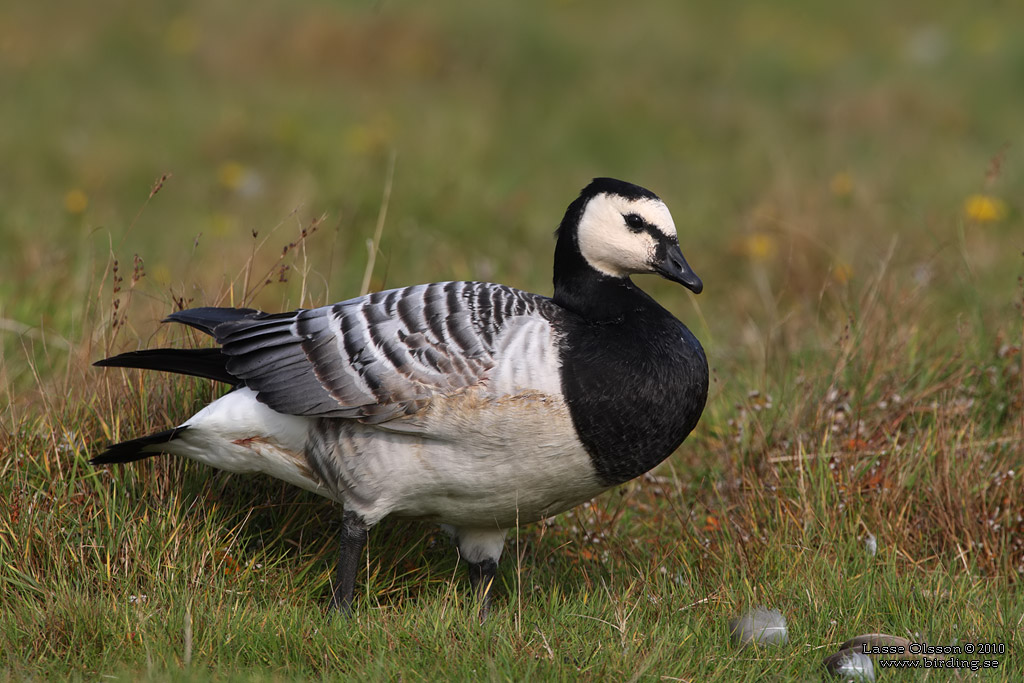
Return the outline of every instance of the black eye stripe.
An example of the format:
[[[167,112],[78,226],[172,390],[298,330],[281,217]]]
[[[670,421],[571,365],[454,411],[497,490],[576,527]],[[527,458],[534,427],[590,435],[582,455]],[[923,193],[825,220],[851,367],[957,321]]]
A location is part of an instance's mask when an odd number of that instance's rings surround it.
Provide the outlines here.
[[[658,260],[663,259],[669,246],[673,244],[677,244],[676,238],[668,236],[653,224],[647,221],[641,216],[635,213],[621,214],[624,221],[632,233],[637,234],[645,232],[653,238],[656,246]]]

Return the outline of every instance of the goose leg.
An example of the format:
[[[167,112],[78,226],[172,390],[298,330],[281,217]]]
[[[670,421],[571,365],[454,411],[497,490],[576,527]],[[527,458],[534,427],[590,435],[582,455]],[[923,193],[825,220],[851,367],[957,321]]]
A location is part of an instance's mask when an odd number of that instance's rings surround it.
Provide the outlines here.
[[[469,577],[472,591],[479,602],[480,616],[481,622],[486,619],[491,600],[493,585],[497,570],[497,562],[491,559],[485,559],[479,562],[468,562]]]
[[[359,516],[352,512],[346,511],[343,515],[342,528],[340,536],[340,551],[337,565],[335,581],[331,603],[331,608],[343,615],[351,616],[355,581],[359,568],[361,558],[368,536],[368,527]]]
[[[468,564],[470,584],[479,604],[479,617],[482,623],[488,615],[497,569],[497,564],[503,549],[504,541],[507,529],[471,529],[461,528],[456,530],[460,555]]]

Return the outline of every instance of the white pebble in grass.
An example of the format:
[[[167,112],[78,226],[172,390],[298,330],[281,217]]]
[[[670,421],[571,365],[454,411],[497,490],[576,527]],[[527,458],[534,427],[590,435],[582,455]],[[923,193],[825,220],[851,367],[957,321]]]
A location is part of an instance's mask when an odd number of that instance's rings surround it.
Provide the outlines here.
[[[753,609],[729,622],[730,634],[735,645],[742,647],[752,644],[759,645],[785,644],[788,639],[788,633],[786,621],[780,611],[761,607]]]
[[[865,681],[872,682],[876,680],[872,660],[867,655],[852,649],[846,649],[838,652],[825,659],[824,664],[826,669],[831,675],[844,681],[860,682]]]
[[[875,556],[877,552],[877,540],[875,536],[869,532],[864,540],[865,549],[869,556]]]

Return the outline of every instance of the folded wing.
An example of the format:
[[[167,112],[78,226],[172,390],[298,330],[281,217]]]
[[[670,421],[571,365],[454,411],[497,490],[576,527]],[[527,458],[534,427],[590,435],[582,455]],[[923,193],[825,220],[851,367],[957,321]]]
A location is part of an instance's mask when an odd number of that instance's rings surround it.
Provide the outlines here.
[[[185,323],[212,334],[221,346],[227,373],[256,392],[258,399],[280,413],[308,416],[350,418],[374,424],[419,411],[435,395],[485,383],[494,364],[495,342],[508,318],[535,313],[546,299],[500,285],[472,282],[445,282],[380,292],[325,307],[280,314],[266,314],[248,310],[194,309],[170,315],[168,320]]]

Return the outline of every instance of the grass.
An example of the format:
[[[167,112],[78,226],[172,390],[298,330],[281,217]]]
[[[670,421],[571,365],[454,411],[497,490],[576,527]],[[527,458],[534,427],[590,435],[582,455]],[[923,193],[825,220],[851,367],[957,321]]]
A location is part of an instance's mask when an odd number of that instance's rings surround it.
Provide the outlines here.
[[[239,7],[194,2],[165,7],[26,3],[0,10],[0,74],[19,97],[0,99],[0,158],[12,160],[0,186],[0,454],[0,675],[7,678],[293,679],[780,680],[818,678],[821,660],[854,634],[879,631],[934,643],[1005,642],[994,681],[1023,675],[1024,401],[1019,123],[1024,15],[1015,6],[991,4],[939,9],[928,3],[719,3],[460,5],[339,5],[309,1],[285,6],[262,1]],[[651,278],[641,282],[703,340],[714,372],[709,404],[694,436],[658,470],[546,523],[510,534],[492,618],[476,625],[462,568],[444,536],[430,526],[388,521],[372,532],[352,622],[325,615],[341,511],[336,506],[268,479],[230,476],[166,457],[99,471],[86,462],[104,444],[174,425],[215,394],[209,383],[151,374],[93,369],[89,363],[117,350],[201,342],[194,334],[157,325],[169,311],[188,305],[254,305],[270,310],[335,301],[376,288],[447,279],[489,279],[548,293],[552,231],[572,195],[593,175],[616,175],[651,187],[672,207],[687,257],[707,286],[700,298]],[[729,642],[727,620],[759,604],[780,610],[790,623],[788,645],[740,651]]]

